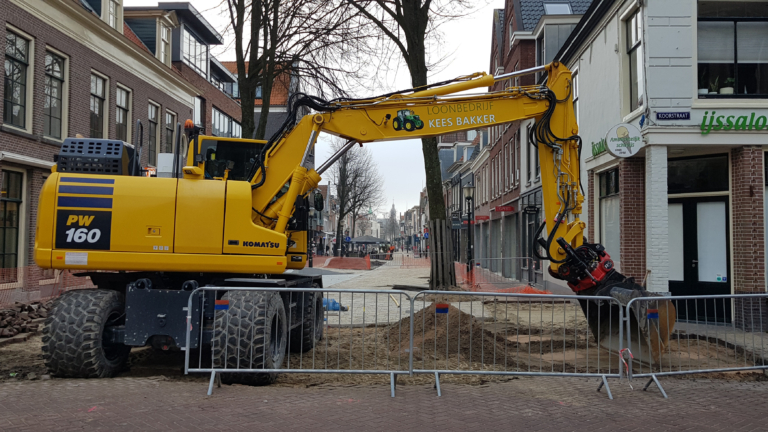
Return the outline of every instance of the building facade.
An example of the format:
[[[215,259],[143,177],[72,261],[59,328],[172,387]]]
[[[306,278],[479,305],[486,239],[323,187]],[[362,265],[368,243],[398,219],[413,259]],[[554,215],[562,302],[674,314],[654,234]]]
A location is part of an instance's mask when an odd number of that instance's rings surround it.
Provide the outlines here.
[[[557,56],[574,72],[577,114],[584,143],[582,174],[587,193],[588,238],[604,243],[623,273],[646,283],[649,290],[677,295],[721,294],[763,292],[766,288],[766,255],[765,214],[766,193],[765,156],[768,128],[768,77],[766,66],[768,62],[768,5],[764,2],[647,0],[642,2],[615,0],[592,5]],[[606,133],[617,123],[629,123],[638,127],[642,134],[642,146],[634,157],[616,158],[606,151]]]
[[[173,152],[177,124],[194,116],[195,100],[203,91],[175,68],[171,54],[178,49],[178,41],[171,36],[177,30],[182,20],[175,10],[154,11],[124,11],[120,2],[94,0],[76,1],[6,0],[0,8],[0,35],[5,41],[3,85],[0,89],[0,174],[3,190],[0,200],[4,216],[3,239],[0,249],[0,289],[13,294],[14,300],[27,301],[34,295],[47,295],[57,283],[59,272],[41,269],[34,264],[33,251],[39,193],[65,138],[75,136],[116,139],[136,144],[143,142],[142,166],[155,168],[157,153]],[[143,137],[137,137],[134,125],[138,119],[143,123]]]
[[[474,225],[475,256],[479,265],[508,277],[533,279],[552,291],[570,292],[561,282],[550,277],[544,268],[547,264],[535,259],[533,252],[533,237],[542,220],[543,216],[540,165],[533,132],[534,120],[528,119],[488,128],[488,145],[480,146],[477,157],[470,162],[475,184],[475,212]],[[554,1],[538,0],[506,0],[504,9],[494,10],[492,32],[492,47],[489,63],[489,74],[498,75],[531,68],[551,62],[555,55],[590,4],[589,0]],[[509,87],[536,85],[546,78],[544,73],[513,78],[494,84],[488,91],[501,91]]]

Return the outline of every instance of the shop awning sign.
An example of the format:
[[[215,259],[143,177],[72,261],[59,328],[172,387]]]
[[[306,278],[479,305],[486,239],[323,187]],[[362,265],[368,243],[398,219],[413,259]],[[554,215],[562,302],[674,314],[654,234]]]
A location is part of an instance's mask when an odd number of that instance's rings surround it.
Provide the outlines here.
[[[609,130],[606,136],[606,143],[608,151],[614,156],[624,158],[634,156],[643,146],[642,136],[640,130],[634,125],[626,123],[620,123]]]
[[[474,217],[476,221],[480,221],[489,220],[490,218],[489,216],[479,215],[478,215]]]
[[[512,212],[514,211],[514,207],[512,206],[496,206],[494,210],[497,212]]]

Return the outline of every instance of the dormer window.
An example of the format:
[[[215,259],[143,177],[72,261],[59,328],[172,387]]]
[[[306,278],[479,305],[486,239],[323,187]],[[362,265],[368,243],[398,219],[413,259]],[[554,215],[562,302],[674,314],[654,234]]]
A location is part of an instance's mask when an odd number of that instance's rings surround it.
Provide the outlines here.
[[[185,27],[184,31],[183,50],[183,58],[184,62],[195,70],[204,77],[208,77],[208,46],[199,41],[195,35],[191,34]]]
[[[544,5],[545,15],[568,15],[572,14],[571,7],[569,3],[561,3],[563,2],[555,3],[545,2]]]
[[[122,32],[122,7],[121,0],[107,0],[108,4],[106,10],[107,14],[106,20],[110,27]]]
[[[165,65],[170,65],[171,61],[171,28],[162,24],[160,26],[159,56],[158,57]]]

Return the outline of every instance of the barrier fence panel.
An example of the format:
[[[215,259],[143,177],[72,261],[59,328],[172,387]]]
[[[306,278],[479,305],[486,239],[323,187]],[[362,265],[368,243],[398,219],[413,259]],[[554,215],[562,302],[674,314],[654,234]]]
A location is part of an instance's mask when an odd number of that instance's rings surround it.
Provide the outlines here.
[[[413,373],[429,373],[435,375],[437,392],[440,396],[439,374],[536,375],[585,376],[601,377],[611,399],[606,377],[621,377],[621,361],[618,354],[623,347],[623,309],[618,301],[610,297],[596,297],[502,293],[423,291],[413,297],[411,310],[413,315],[412,338]],[[599,317],[591,322],[587,322],[586,316]]]
[[[356,290],[309,288],[283,288],[201,287],[190,293],[188,304],[185,373],[211,373],[210,395],[217,373],[220,380],[258,383],[274,379],[275,373],[332,373],[389,374],[393,398],[397,374],[410,374],[410,369],[411,297],[405,292],[393,290]],[[285,316],[278,312],[285,309]]]
[[[523,293],[535,293],[525,288],[541,288],[539,274],[535,269],[535,261],[527,257],[509,257],[507,258],[486,258],[481,261],[471,261],[469,265],[456,263],[457,273],[457,283],[465,289],[471,291],[498,292]],[[482,262],[486,262],[486,267],[481,266]]]
[[[626,345],[631,351],[633,359],[629,366],[629,377],[649,377],[645,389],[655,381],[663,396],[667,396],[657,377],[667,375],[767,369],[768,343],[768,294],[747,295],[686,296],[664,297],[645,297],[632,299],[626,306]],[[659,332],[659,324],[665,319],[676,318],[676,323],[667,341],[663,330]],[[647,320],[649,331],[643,332],[637,320]],[[669,301],[674,308],[658,306],[660,300]]]

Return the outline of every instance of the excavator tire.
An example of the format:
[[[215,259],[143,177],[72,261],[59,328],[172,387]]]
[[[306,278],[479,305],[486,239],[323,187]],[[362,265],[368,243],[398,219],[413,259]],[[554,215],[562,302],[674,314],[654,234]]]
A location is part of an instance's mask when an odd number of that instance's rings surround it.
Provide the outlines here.
[[[223,295],[222,300],[229,300],[229,309],[216,311],[212,344],[214,367],[218,368],[247,369],[277,369],[281,367],[285,358],[288,332],[285,307],[279,294],[275,292],[231,291]],[[221,373],[221,381],[226,384],[241,384],[257,386],[273,384],[277,378],[278,373]]]
[[[107,345],[102,340],[102,335],[106,326],[125,324],[125,302],[123,294],[109,290],[92,289],[71,291],[62,295],[55,303],[43,327],[42,348],[45,364],[51,374],[58,377],[81,378],[101,378],[112,377],[123,369],[128,358],[131,347],[121,344]]]
[[[399,118],[395,118],[393,121],[393,129],[396,131],[400,131],[402,128],[402,123],[400,119]]]
[[[323,296],[322,292],[305,292],[299,295],[303,305],[301,310],[302,324],[291,330],[290,337],[290,351],[293,353],[301,353],[306,352],[314,348],[317,343],[322,339],[324,328],[324,319]]]

